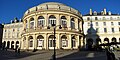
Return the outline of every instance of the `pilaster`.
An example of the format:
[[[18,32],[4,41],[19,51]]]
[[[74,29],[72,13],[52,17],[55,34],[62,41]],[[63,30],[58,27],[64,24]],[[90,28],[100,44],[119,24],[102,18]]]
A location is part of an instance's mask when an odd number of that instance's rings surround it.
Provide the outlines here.
[[[57,49],[60,49],[61,47],[61,43],[60,34],[55,35],[57,36],[56,43]]]
[[[33,46],[36,50],[37,48],[37,42],[36,35],[33,35]]]
[[[44,48],[47,49],[48,49],[48,39],[47,34],[44,34]]]
[[[69,16],[67,16],[67,24],[68,30],[71,30],[71,17]]]
[[[75,18],[75,28],[78,32],[78,20],[79,19]]]
[[[69,36],[68,44],[68,48],[72,48],[72,45],[71,34],[67,35]]]

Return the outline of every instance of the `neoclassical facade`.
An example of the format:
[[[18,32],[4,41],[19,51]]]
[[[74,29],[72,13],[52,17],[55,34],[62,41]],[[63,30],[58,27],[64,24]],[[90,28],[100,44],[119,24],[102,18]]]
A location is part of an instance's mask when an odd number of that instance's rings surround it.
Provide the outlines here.
[[[101,45],[99,44],[104,44],[114,42],[119,42],[120,44],[120,15],[118,14],[114,14],[109,11],[107,12],[105,8],[103,11],[99,12],[94,11],[93,13],[92,9],[90,9],[90,13],[87,14],[83,16],[84,23],[83,27],[84,27],[85,40],[86,44],[85,42],[86,46],[86,48],[89,48],[89,46],[93,47],[94,45],[98,44]],[[119,46],[120,48],[120,45],[118,45]]]
[[[21,39],[21,34],[23,30],[23,24],[21,20],[20,21],[16,18],[13,20],[11,20],[11,23],[3,24],[4,27],[3,30],[2,45],[3,48],[7,48],[10,49],[8,48],[14,49],[20,47],[21,41],[20,43]]]
[[[83,31],[82,23],[83,25],[82,15],[76,10],[70,7],[60,3],[54,2],[47,2],[31,8],[26,11],[23,17],[23,30],[21,36],[21,49],[53,49],[54,45],[53,47],[54,42],[53,44],[54,36],[54,27],[56,27],[55,41],[56,43],[56,49],[77,49],[82,46],[83,37],[83,33],[82,29]],[[63,26],[62,27],[60,30],[59,26]],[[56,26],[53,26],[54,25]]]

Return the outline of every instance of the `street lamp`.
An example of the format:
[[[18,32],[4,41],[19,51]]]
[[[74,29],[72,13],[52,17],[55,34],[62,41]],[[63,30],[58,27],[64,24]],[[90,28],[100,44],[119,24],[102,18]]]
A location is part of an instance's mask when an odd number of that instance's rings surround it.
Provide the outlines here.
[[[54,24],[51,25],[54,27],[54,38],[53,42],[54,52],[52,56],[53,58],[53,60],[56,60],[56,51],[55,49],[56,45],[55,40],[56,36],[55,38],[56,31],[56,27],[59,27],[60,30],[62,28],[61,25],[57,25],[57,26]],[[49,29],[50,29],[49,25],[48,28]]]

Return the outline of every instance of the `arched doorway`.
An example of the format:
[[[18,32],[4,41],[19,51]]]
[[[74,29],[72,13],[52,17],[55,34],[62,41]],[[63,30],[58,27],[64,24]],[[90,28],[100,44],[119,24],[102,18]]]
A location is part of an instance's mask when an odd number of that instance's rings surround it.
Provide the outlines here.
[[[29,36],[29,38],[28,42],[29,40],[28,44],[29,48],[33,47],[33,37],[31,36]]]
[[[117,40],[114,36],[112,39],[112,42],[116,43],[117,41]]]
[[[43,48],[44,46],[44,37],[41,35],[40,34],[37,38],[37,47],[39,48]]]
[[[10,47],[10,41],[7,41],[7,49],[11,48]]]
[[[6,42],[5,40],[2,44],[2,47],[3,49],[6,48]]]
[[[104,41],[105,43],[109,43],[109,39],[107,38],[105,38]]]
[[[12,41],[11,44],[11,49],[14,49],[14,41]]]
[[[87,48],[88,50],[92,50],[93,43],[93,39],[91,38],[90,37],[87,41]]]
[[[74,35],[72,38],[72,48],[76,47],[76,39]]]
[[[48,39],[50,41],[48,43],[49,49],[53,49],[54,48],[54,43],[55,45],[56,46],[56,40],[55,40],[54,39],[54,35],[50,35]],[[55,42],[55,43],[53,42],[55,41]]]
[[[68,41],[66,35],[63,35],[61,38],[62,44],[62,48],[68,47]]]
[[[16,41],[16,49],[18,49],[19,45],[19,41]]]

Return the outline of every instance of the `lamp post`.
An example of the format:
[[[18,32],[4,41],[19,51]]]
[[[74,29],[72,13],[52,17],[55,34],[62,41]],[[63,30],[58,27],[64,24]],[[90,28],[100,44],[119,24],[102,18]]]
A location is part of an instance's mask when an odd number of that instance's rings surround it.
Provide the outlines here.
[[[52,56],[53,60],[56,60],[56,50],[55,48],[56,46],[55,40],[56,36],[55,38],[56,31],[56,27],[59,27],[60,30],[62,28],[61,25],[57,25],[57,26],[54,24],[51,25],[54,27],[54,38],[53,42],[54,52]],[[50,29],[50,27],[47,28]]]

